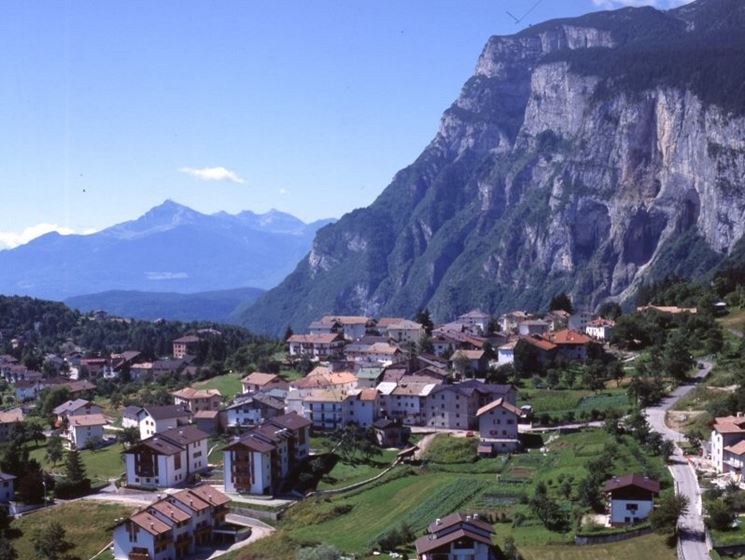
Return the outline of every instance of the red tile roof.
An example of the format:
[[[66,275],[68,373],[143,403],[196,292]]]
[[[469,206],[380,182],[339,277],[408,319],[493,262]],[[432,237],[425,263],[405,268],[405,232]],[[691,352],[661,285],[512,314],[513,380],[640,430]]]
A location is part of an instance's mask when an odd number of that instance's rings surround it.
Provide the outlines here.
[[[613,478],[607,482],[604,487],[605,492],[612,492],[619,489],[633,486],[643,489],[655,494],[659,493],[660,489],[660,483],[647,477],[637,474],[628,474],[620,477]]]

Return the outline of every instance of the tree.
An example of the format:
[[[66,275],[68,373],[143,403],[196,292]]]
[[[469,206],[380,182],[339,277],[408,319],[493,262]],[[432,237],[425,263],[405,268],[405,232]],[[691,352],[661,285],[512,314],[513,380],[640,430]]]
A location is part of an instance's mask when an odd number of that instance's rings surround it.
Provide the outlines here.
[[[426,336],[431,337],[434,326],[434,324],[431,318],[431,315],[428,309],[420,309],[417,313],[415,317],[415,321],[423,326]]]
[[[73,484],[77,484],[86,480],[86,471],[78,450],[74,445],[67,453],[65,468],[65,478]]]
[[[18,554],[12,544],[5,536],[0,537],[0,560],[18,560]]]
[[[622,309],[620,305],[616,302],[610,302],[610,301],[602,304],[598,310],[598,314],[602,317],[606,319],[615,320],[622,315]]]
[[[66,532],[60,523],[56,522],[52,522],[48,525],[35,533],[32,539],[37,556],[49,560],[63,560],[63,554],[75,546],[66,540]]]
[[[555,311],[562,310],[568,313],[573,313],[573,308],[571,300],[568,295],[564,292],[552,297],[549,307],[549,311]]]
[[[288,339],[294,335],[294,331],[290,325],[289,324],[286,328],[283,338],[283,341],[287,341]]]
[[[54,435],[49,438],[47,445],[46,452],[47,461],[53,465],[58,464],[62,459],[64,455],[64,450],[62,438],[58,435]]]
[[[707,501],[705,508],[708,515],[707,523],[710,528],[721,531],[730,529],[737,516],[736,512],[723,500],[719,499]]]
[[[53,414],[53,409],[67,401],[70,400],[70,392],[68,387],[64,386],[58,386],[52,388],[45,392],[41,398],[42,403],[40,407],[42,416],[46,417]]]
[[[134,426],[131,426],[124,428],[118,433],[117,438],[120,443],[125,447],[129,447],[136,444],[140,441],[140,432],[138,428]]]
[[[503,545],[502,550],[505,560],[522,560],[522,557],[519,552],[516,546],[514,539],[512,535],[508,535],[505,539]]]
[[[682,495],[669,495],[664,497],[659,501],[658,506],[650,515],[649,519],[652,529],[656,532],[662,534],[668,534],[677,535],[677,523],[679,518],[687,512],[689,503],[687,497]]]

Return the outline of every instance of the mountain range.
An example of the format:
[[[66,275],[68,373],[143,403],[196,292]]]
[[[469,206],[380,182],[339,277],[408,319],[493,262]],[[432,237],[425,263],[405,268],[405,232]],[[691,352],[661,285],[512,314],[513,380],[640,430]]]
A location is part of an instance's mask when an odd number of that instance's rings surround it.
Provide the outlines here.
[[[190,293],[250,287],[262,290],[278,284],[308,251],[315,233],[333,220],[323,220],[307,224],[291,215],[274,210],[262,215],[247,211],[233,215],[223,212],[207,215],[168,200],[137,219],[119,224],[90,235],[61,235],[55,232],[44,235],[16,248],[0,251],[0,294],[25,295],[56,300],[113,290]]]
[[[289,324],[299,331],[324,313],[412,316],[419,308],[428,307],[436,320],[445,320],[474,306],[495,313],[511,308],[542,309],[557,292],[568,291],[577,306],[591,308],[606,300],[631,303],[640,285],[671,274],[704,279],[742,243],[745,224],[745,6],[741,0],[699,0],[678,9],[628,8],[542,23],[511,36],[490,37],[458,99],[445,111],[435,138],[411,165],[400,171],[372,205],[352,212],[317,233],[310,252],[281,284],[261,296],[241,317],[243,324],[260,332],[279,333]]]

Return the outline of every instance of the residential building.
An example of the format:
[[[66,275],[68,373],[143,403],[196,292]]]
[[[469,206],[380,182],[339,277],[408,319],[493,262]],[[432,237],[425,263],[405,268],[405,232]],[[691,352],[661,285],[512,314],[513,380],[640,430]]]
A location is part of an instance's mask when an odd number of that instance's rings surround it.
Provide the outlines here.
[[[218,433],[220,422],[219,418],[220,416],[220,411],[216,410],[200,410],[195,412],[192,418],[193,424],[198,427],[202,431],[211,435]]]
[[[385,415],[389,418],[400,420],[404,425],[425,425],[427,399],[440,383],[429,380],[412,382],[403,377],[399,382],[383,382],[378,385],[377,389],[380,395],[381,407]]]
[[[138,423],[140,430],[140,435],[141,439],[145,439],[157,433],[163,432],[189,423],[192,414],[188,410],[181,406],[171,405],[165,406],[150,406],[144,407],[137,413]]]
[[[302,399],[303,416],[311,421],[314,429],[323,430],[334,430],[341,429],[350,424],[355,424],[361,427],[371,427],[378,417],[380,408],[377,389],[372,388],[352,389],[348,391],[316,390],[311,392]]]
[[[253,393],[238,396],[231,404],[227,406],[224,412],[225,418],[225,426],[230,429],[256,426],[267,420],[271,419],[284,413],[285,405],[283,401],[268,394],[262,393]]]
[[[488,360],[486,354],[483,350],[456,350],[453,354],[450,360],[451,365],[458,378],[462,378],[469,374],[479,373],[485,371],[488,367]]]
[[[182,359],[187,355],[196,354],[202,339],[196,335],[186,335],[172,341],[174,359]]]
[[[615,326],[615,321],[602,318],[591,320],[587,325],[585,331],[587,335],[595,339],[603,342],[608,341],[612,338]]]
[[[583,362],[587,360],[589,346],[593,342],[591,338],[581,332],[567,329],[550,333],[549,338],[550,342],[557,346],[557,355],[569,361],[576,361]]]
[[[529,320],[521,321],[518,326],[518,333],[523,336],[534,335],[544,335],[549,332],[550,326],[548,322],[540,319],[533,320]]]
[[[357,388],[375,388],[382,378],[383,374],[384,365],[377,363],[375,364],[365,363],[359,365],[356,369],[355,374],[357,378]]]
[[[510,333],[516,332],[521,322],[528,320],[532,318],[531,314],[521,310],[516,310],[502,315],[499,319],[499,324],[502,332],[509,334]]]
[[[441,384],[433,389],[426,402],[425,413],[421,425],[439,428],[469,430],[474,430],[478,428],[478,422],[477,413],[480,408],[502,397],[506,403],[514,404],[516,400],[516,389],[511,385],[488,384],[478,380],[468,380],[463,382],[454,384]]]
[[[24,421],[24,415],[21,408],[15,408],[10,410],[0,412],[0,442],[9,440],[16,426],[20,423]]]
[[[457,513],[435,520],[428,528],[428,534],[416,540],[415,544],[418,560],[498,560],[503,557],[501,551],[497,546],[492,544],[492,538],[494,531],[491,525],[485,521],[481,520],[477,514],[469,515]]]
[[[15,499],[15,476],[10,474],[0,472],[0,504],[6,504]]]
[[[393,322],[386,323],[385,329],[388,337],[399,344],[418,344],[425,334],[424,328],[421,324],[414,321],[404,319],[400,319]],[[380,321],[377,326],[380,330]]]
[[[476,331],[472,334],[483,334],[488,332],[488,326],[491,318],[490,315],[478,309],[476,309],[462,315],[457,318],[457,322],[468,326],[472,326],[476,328]]]
[[[221,403],[221,394],[219,390],[215,389],[196,389],[189,387],[170,393],[174,398],[174,404],[182,407],[194,414],[200,411],[218,411]]]
[[[213,539],[213,532],[224,524],[228,510],[229,498],[209,485],[205,484],[164,497],[136,512],[127,519],[115,526],[113,536],[114,559],[119,560],[166,560],[181,558],[194,553],[197,547],[208,545]]]
[[[277,492],[297,465],[308,456],[310,434],[309,436],[310,421],[295,413],[290,413],[271,419],[258,427],[234,439],[224,450],[224,481],[226,493],[273,494]]]
[[[406,356],[398,346],[385,342],[377,342],[367,347],[367,349],[360,353],[361,357],[357,360],[385,365],[397,363],[404,360]]]
[[[659,482],[638,474],[628,474],[623,476],[614,478],[605,483],[604,490],[608,496],[610,505],[610,523],[614,527],[638,523],[648,518],[654,507],[654,500],[661,490]]]
[[[371,318],[362,316],[324,316],[321,320],[322,323],[338,323],[341,327],[341,332],[344,339],[351,341],[357,340],[364,337],[368,329],[374,327],[374,322]]]
[[[570,317],[568,323],[568,329],[574,331],[583,333],[586,329],[587,325],[592,321],[594,317],[592,313],[588,311],[575,311]]]
[[[179,486],[192,482],[194,475],[208,468],[208,434],[192,425],[188,425],[166,430],[144,439],[124,452],[127,476],[127,482],[129,486],[150,488]]]
[[[391,447],[401,447],[406,444],[409,434],[409,429],[404,427],[400,421],[386,418],[377,419],[373,424],[373,428],[379,445],[384,448]]]
[[[500,398],[480,408],[477,413],[480,441],[478,448],[479,455],[490,456],[501,453],[509,453],[517,450],[520,446],[518,430],[518,422],[521,415],[521,410],[503,398]]]
[[[711,457],[712,463],[717,473],[732,472],[742,468],[744,447],[741,443],[745,441],[745,415],[739,412],[736,416],[719,417],[715,418],[711,434]]]
[[[344,348],[345,340],[340,334],[324,334],[322,335],[293,335],[287,340],[289,347],[289,352],[290,356],[300,356],[304,355],[312,358],[321,360],[335,354],[341,354]]]
[[[286,389],[290,385],[277,374],[258,372],[252,372],[252,373],[241,379],[242,389],[242,393],[250,393],[262,391],[267,389],[281,387]]]
[[[109,422],[101,413],[96,414],[80,415],[67,416],[67,427],[63,432],[63,437],[68,441],[69,445],[80,449],[84,449],[90,446],[95,442],[102,442],[104,433],[103,427]]]
[[[338,322],[334,320],[328,321],[319,320],[312,322],[309,326],[309,334],[314,335],[337,334],[342,331],[342,325]]]
[[[97,414],[102,414],[103,410],[100,406],[85,399],[76,399],[74,400],[69,400],[53,409],[53,414],[57,416],[57,421],[60,426],[66,417]]]
[[[502,345],[497,348],[497,362],[499,366],[510,364],[514,363],[514,352],[518,341],[514,339],[513,341],[506,343]]]
[[[135,427],[139,429],[139,422],[138,413],[143,409],[140,407],[131,405],[124,408],[122,415],[122,424],[121,422],[123,428]]]

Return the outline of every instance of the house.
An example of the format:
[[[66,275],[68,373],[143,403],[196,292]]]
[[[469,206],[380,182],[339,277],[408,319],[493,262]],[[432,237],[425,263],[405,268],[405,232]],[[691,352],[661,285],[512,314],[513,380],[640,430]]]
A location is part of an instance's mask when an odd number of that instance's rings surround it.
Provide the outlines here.
[[[252,373],[241,379],[242,389],[242,393],[249,393],[262,391],[269,388],[278,387],[288,388],[288,383],[282,379],[279,375],[270,373],[256,372],[252,372]]]
[[[416,540],[415,545],[418,560],[500,560],[503,556],[500,549],[491,543],[494,530],[490,524],[480,519],[478,514],[466,515],[459,513],[455,513],[434,521],[428,528],[428,534]]]
[[[224,483],[226,492],[233,493],[272,494],[276,493],[293,470],[308,456],[310,435],[309,434],[310,421],[295,413],[289,413],[269,420],[260,426],[234,439],[224,450]]]
[[[196,335],[186,335],[173,340],[172,344],[173,348],[172,355],[177,359],[181,359],[188,355],[192,355],[198,352],[199,345],[202,339]]]
[[[588,336],[600,341],[608,341],[612,338],[615,326],[615,321],[602,318],[592,320],[588,323],[585,331]]]
[[[475,430],[478,426],[477,412],[480,408],[502,397],[506,403],[515,404],[516,398],[516,391],[512,385],[489,384],[478,380],[468,380],[460,383],[450,384],[442,384],[433,389],[426,403],[423,425],[439,428],[467,430]]]
[[[124,452],[128,486],[150,488],[179,486],[192,482],[194,475],[208,468],[207,456],[208,452],[208,434],[192,425],[187,425],[166,430],[144,439]]]
[[[452,354],[450,361],[451,365],[458,377],[462,378],[469,374],[477,373],[485,371],[488,366],[488,360],[486,354],[483,350],[458,350]]]
[[[344,339],[351,341],[358,340],[366,335],[368,328],[374,327],[374,322],[369,317],[359,316],[322,316],[321,323],[337,323],[341,328],[341,333]]]
[[[85,399],[77,399],[73,400],[69,400],[53,409],[53,414],[57,416],[57,421],[60,425],[66,417],[74,416],[98,414],[102,414],[103,410],[100,406]]]
[[[200,411],[217,411],[221,403],[221,394],[219,390],[215,389],[196,389],[188,387],[170,393],[174,398],[174,404],[182,407],[194,414]]]
[[[145,439],[157,433],[172,429],[182,425],[188,424],[192,414],[182,406],[170,405],[166,406],[150,406],[144,407],[137,412],[138,423],[141,439]]]
[[[417,344],[425,334],[424,328],[421,324],[414,321],[403,319],[396,319],[398,320],[386,322],[385,330],[388,337],[397,343],[404,344]],[[382,320],[378,324],[379,330]]]
[[[104,433],[103,427],[109,422],[101,413],[93,414],[73,415],[67,417],[67,427],[63,432],[63,437],[68,441],[70,446],[80,449],[84,449],[103,439]]]
[[[216,410],[200,410],[195,412],[192,418],[193,422],[199,429],[208,434],[213,435],[217,433],[219,428],[220,423],[219,419],[220,411]]]
[[[510,453],[518,449],[520,445],[518,430],[518,422],[522,411],[513,404],[509,403],[504,398],[500,398],[480,408],[477,413],[480,441],[478,448],[479,455],[490,456],[501,453]]]
[[[661,490],[659,482],[638,474],[628,474],[623,476],[614,478],[605,483],[604,490],[609,499],[610,507],[610,524],[615,527],[636,523],[647,519],[654,507],[654,500]]]
[[[0,504],[6,504],[15,499],[15,476],[10,474],[0,472]]]
[[[569,361],[576,361],[583,362],[587,360],[589,346],[593,341],[589,336],[573,330],[567,329],[550,333],[549,339],[557,348],[557,355]]]
[[[579,311],[573,313],[570,317],[568,323],[568,329],[573,331],[580,332],[585,332],[586,327],[594,318],[592,313],[588,311]]]
[[[417,381],[410,381],[404,377],[398,382],[383,382],[378,385],[377,389],[380,395],[381,409],[388,418],[396,419],[407,425],[425,425],[427,400],[430,395],[440,383],[431,380]]]
[[[488,332],[489,323],[491,318],[489,314],[485,313],[479,309],[475,309],[465,314],[461,315],[457,318],[457,322],[467,326],[475,327],[476,332],[474,332],[469,329],[474,334],[483,334]]]
[[[717,473],[723,473],[741,470],[743,466],[743,453],[745,453],[745,445],[741,445],[745,440],[745,415],[739,412],[736,416],[719,417],[715,418],[712,428],[710,443],[711,451],[711,461]]]
[[[399,362],[405,359],[405,355],[396,345],[385,342],[376,342],[368,347],[362,354],[362,360],[373,363],[378,363],[384,365],[388,365]]]
[[[499,324],[502,332],[510,334],[508,333],[516,332],[521,322],[531,319],[531,315],[525,311],[517,310],[502,315],[499,319]]]
[[[215,530],[223,526],[227,515],[230,498],[209,485],[205,484],[190,489],[167,495],[133,514],[114,528],[113,539],[114,559],[119,560],[157,560],[181,558],[194,553],[197,547],[203,547],[212,542]]]
[[[359,365],[356,369],[355,374],[357,378],[357,388],[375,388],[382,378],[384,367],[382,364],[372,364],[366,363]]]
[[[373,428],[379,445],[384,448],[393,447],[402,447],[407,442],[409,434],[409,429],[402,426],[401,421],[384,418],[376,420],[373,424]]]
[[[571,314],[564,310],[554,310],[548,312],[543,318],[544,321],[549,324],[550,332],[567,328]]]
[[[340,334],[324,334],[322,335],[293,335],[288,338],[289,352],[290,356],[308,356],[308,357],[321,360],[335,354],[341,354],[346,340]]]
[[[0,412],[0,442],[9,440],[16,426],[24,421],[24,415],[21,408],[16,408],[6,411]]]
[[[80,370],[87,372],[87,377],[93,378],[106,376],[111,377],[111,367],[108,358],[92,357],[89,358],[81,358],[79,366]]]
[[[306,395],[302,400],[303,411],[302,415],[311,421],[314,429],[325,430],[332,430],[341,429],[350,424],[355,424],[361,427],[371,427],[379,415],[380,409],[378,391],[372,387],[363,389],[352,389],[347,391],[329,390],[315,390]]]
[[[549,332],[550,326],[548,322],[540,319],[533,320],[529,320],[521,321],[518,326],[518,333],[523,336],[534,335],[544,335]]]
[[[285,405],[283,401],[268,394],[264,393],[253,393],[239,396],[224,410],[225,422],[225,427],[232,429],[243,427],[255,426],[265,421],[271,419],[284,413]]]
[[[513,341],[506,343],[502,345],[497,348],[497,362],[499,366],[501,366],[514,363],[514,352],[518,341],[514,339]]]
[[[121,424],[123,428],[135,427],[139,428],[139,423],[138,414],[143,408],[136,406],[130,406],[125,407],[122,414],[122,420]]]
[[[64,386],[68,388],[70,395],[76,398],[81,398],[87,396],[93,399],[93,393],[96,388],[95,384],[87,380],[82,380],[70,381],[63,378],[58,378]]]

